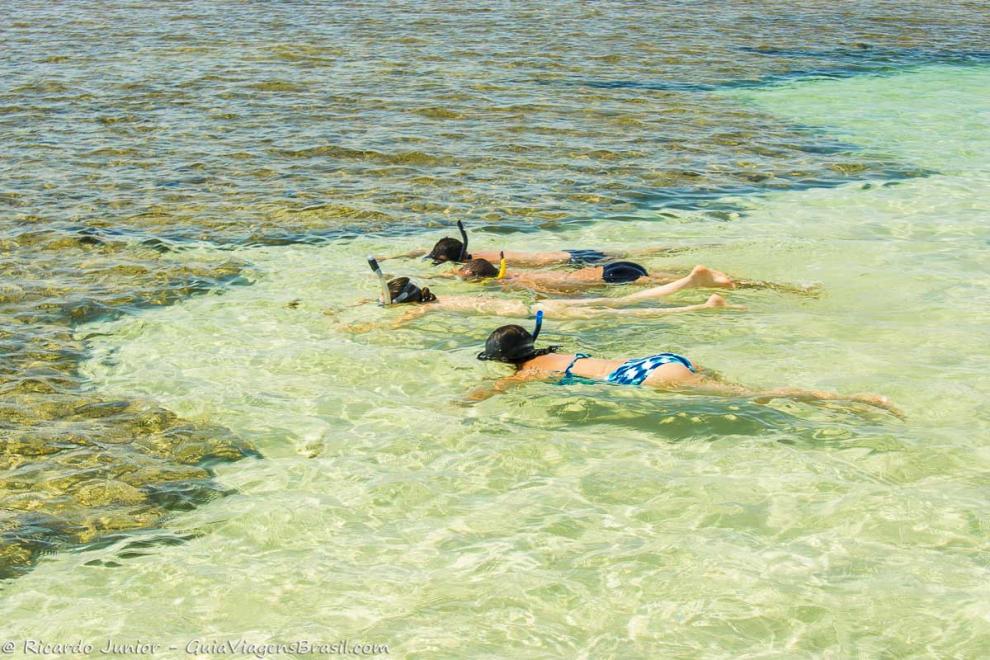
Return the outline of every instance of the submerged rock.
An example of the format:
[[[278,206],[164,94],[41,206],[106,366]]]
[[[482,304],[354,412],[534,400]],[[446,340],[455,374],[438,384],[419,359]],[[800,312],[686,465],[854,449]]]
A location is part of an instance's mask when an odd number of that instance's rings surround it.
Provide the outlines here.
[[[242,277],[244,264],[229,259],[218,263],[185,262],[163,259],[161,251],[89,233],[82,240],[51,230],[20,227],[0,228],[0,243],[5,253],[0,265],[0,349],[0,580],[27,570],[38,556],[64,547],[101,542],[121,533],[155,526],[173,511],[188,509],[227,492],[214,482],[208,465],[258,454],[225,428],[190,423],[150,401],[135,399],[108,399],[88,393],[77,369],[86,349],[74,336],[74,325],[94,318],[126,313],[148,305],[166,305]]]

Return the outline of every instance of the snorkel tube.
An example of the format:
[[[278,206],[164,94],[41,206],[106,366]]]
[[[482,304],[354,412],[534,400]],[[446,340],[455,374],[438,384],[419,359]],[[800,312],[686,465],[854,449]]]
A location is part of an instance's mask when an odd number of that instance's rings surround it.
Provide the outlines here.
[[[507,270],[507,261],[504,255],[504,252],[500,252],[499,268],[496,277],[484,277],[478,281],[482,284],[486,284],[491,282],[505,279],[505,277]]]
[[[540,333],[542,326],[544,314],[543,309],[537,311],[535,319],[535,324],[534,329],[532,333],[532,341],[535,345],[535,343]]]
[[[485,343],[485,349],[476,356],[478,360],[490,360],[518,364],[543,355],[557,352],[560,346],[554,345],[538,349],[534,345],[540,334],[544,314],[542,310],[536,312],[535,325],[532,333],[517,325],[502,326],[491,333]]]
[[[382,292],[382,303],[384,306],[388,306],[392,304],[389,289],[384,275],[376,259],[371,255],[366,258],[371,269],[378,277]]]
[[[468,254],[467,250],[468,248],[468,236],[463,224],[461,220],[458,220],[456,223],[462,238],[462,247],[460,255],[458,261],[464,262]]]

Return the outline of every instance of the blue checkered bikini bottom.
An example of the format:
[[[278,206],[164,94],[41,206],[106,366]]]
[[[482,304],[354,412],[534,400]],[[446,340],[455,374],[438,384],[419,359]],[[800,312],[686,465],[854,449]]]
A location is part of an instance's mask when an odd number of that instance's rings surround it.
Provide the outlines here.
[[[613,384],[626,385],[641,385],[649,376],[655,370],[664,364],[677,363],[681,364],[691,371],[696,373],[694,366],[687,358],[673,353],[662,353],[652,356],[628,360],[607,376],[606,381]]]

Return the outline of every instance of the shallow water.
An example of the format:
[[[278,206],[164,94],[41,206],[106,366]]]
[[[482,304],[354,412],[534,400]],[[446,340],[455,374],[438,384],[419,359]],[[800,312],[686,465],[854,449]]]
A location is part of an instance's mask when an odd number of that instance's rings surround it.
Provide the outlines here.
[[[90,356],[81,372],[100,395],[149,397],[189,420],[219,423],[257,446],[264,457],[216,467],[217,480],[237,493],[171,519],[162,528],[103,548],[52,558],[4,589],[7,634],[29,636],[42,614],[50,637],[99,640],[109,634],[182,642],[196,636],[289,640],[333,636],[387,642],[403,656],[784,654],[981,656],[990,643],[986,475],[990,358],[987,354],[988,139],[990,68],[924,67],[894,75],[800,82],[724,93],[726,97],[931,174],[923,178],[724,198],[736,212],[717,224],[701,209],[663,217],[645,209],[623,223],[601,223],[546,236],[547,245],[613,247],[663,242],[692,250],[646,263],[676,269],[700,260],[745,277],[823,284],[821,298],[749,289],[728,294],[749,311],[684,315],[659,322],[547,322],[546,340],[599,355],[632,355],[676,349],[742,383],[886,392],[905,410],[906,422],[869,410],[779,402],[769,406],[705,397],[677,397],[623,388],[531,385],[472,407],[457,404],[467,389],[506,370],[472,358],[497,319],[428,317],[398,331],[347,334],[341,324],[385,320],[387,311],[354,298],[376,292],[363,255],[398,252],[409,239],[361,238],[319,246],[258,247],[235,252],[252,265],[250,286],[234,286],[166,308],[79,327]],[[475,241],[512,248],[533,245],[533,236],[475,233]],[[216,248],[202,246],[164,257],[180,263],[219,259]],[[387,262],[386,270],[428,277],[432,268],[419,262]],[[135,538],[187,538],[187,542],[133,550]],[[436,281],[437,293],[476,291],[468,285]],[[678,302],[702,299],[689,291]]]
[[[633,7],[615,4],[505,8],[349,4],[331,14],[322,5],[134,4],[18,4],[2,27],[8,54],[0,62],[0,124],[8,156],[0,166],[0,578],[35,570],[0,584],[2,635],[66,640],[144,637],[182,646],[191,638],[356,639],[387,643],[401,656],[797,654],[984,656],[990,646],[986,501],[988,206],[987,14],[980,4],[877,3],[866,10],[747,2]],[[883,391],[905,409],[906,422],[863,409],[666,396],[616,388],[533,385],[471,408],[457,404],[464,391],[504,370],[472,359],[497,318],[426,318],[398,332],[343,333],[341,323],[384,320],[386,311],[353,301],[376,293],[363,258],[431,242],[457,217],[466,218],[479,245],[619,248],[658,242],[692,250],[644,263],[675,270],[702,261],[740,276],[824,285],[821,298],[748,290],[730,294],[750,311],[617,324],[547,320],[546,337],[571,349],[612,356],[676,349],[742,383]],[[424,278],[433,271],[422,263],[388,262],[387,269]],[[440,294],[476,290],[437,280]]]

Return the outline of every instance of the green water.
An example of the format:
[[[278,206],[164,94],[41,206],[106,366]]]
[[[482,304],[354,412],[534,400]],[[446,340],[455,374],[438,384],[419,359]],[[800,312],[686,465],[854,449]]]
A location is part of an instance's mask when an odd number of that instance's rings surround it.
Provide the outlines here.
[[[857,145],[871,156],[931,172],[927,177],[723,199],[739,210],[716,224],[704,211],[636,212],[625,220],[537,235],[475,234],[476,242],[511,248],[671,244],[693,250],[644,263],[677,269],[698,261],[747,277],[822,284],[826,295],[815,299],[752,289],[728,294],[748,312],[681,316],[658,322],[547,322],[546,339],[599,356],[628,356],[673,349],[746,384],[882,392],[906,411],[903,423],[883,414],[783,402],[770,405],[615,388],[533,384],[467,409],[456,402],[469,388],[506,370],[473,357],[498,318],[427,317],[399,331],[347,335],[340,323],[386,319],[385,309],[350,304],[376,290],[363,255],[392,253],[432,239],[357,238],[324,246],[268,247],[221,252],[207,245],[163,257],[180,265],[235,256],[250,264],[250,286],[234,286],[166,308],[77,328],[91,355],[81,368],[95,394],[145,396],[190,420],[221,424],[256,445],[264,457],[215,467],[218,482],[234,493],[106,547],[51,557],[3,589],[4,635],[37,638],[39,619],[51,639],[149,638],[183,645],[191,638],[350,639],[389,643],[399,656],[899,656],[980,657],[990,652],[987,489],[990,368],[987,346],[989,313],[990,68],[925,67],[888,76],[799,82],[776,87],[722,92],[721,98]],[[432,270],[420,262],[388,262],[386,270],[422,278]],[[437,281],[437,293],[473,291],[466,285]],[[154,544],[162,537],[189,539],[181,544]]]
[[[471,2],[252,3],[209,0],[194,2],[0,2],[0,136],[5,156],[0,162],[0,589],[48,557],[157,530],[170,518],[233,492],[215,477],[214,467],[256,455],[251,434],[235,433],[207,415],[194,420],[170,411],[156,395],[139,401],[137,390],[95,388],[82,364],[91,357],[79,325],[170,305],[267,276],[254,251],[209,249],[328,243],[358,236],[424,236],[462,217],[477,233],[498,237],[543,231],[549,242],[597,238],[565,233],[584,229],[604,234],[601,243],[640,242],[641,220],[659,221],[665,239],[695,242],[686,226],[717,235],[748,202],[736,196],[868,182],[901,181],[932,173],[935,161],[897,156],[882,143],[866,150],[847,135],[776,113],[736,92],[776,82],[895,73],[920,64],[969,65],[988,62],[989,14],[972,0],[824,4],[813,0],[647,3],[574,3],[566,0],[493,6]],[[761,410],[762,416],[719,417],[722,431],[780,429],[790,418]],[[624,423],[635,398],[594,415]],[[638,329],[617,329],[614,350],[625,350],[625,337],[643,343]],[[690,437],[697,427],[664,425],[669,436]],[[696,257],[731,259],[706,247]],[[158,544],[183,540],[165,531]]]

